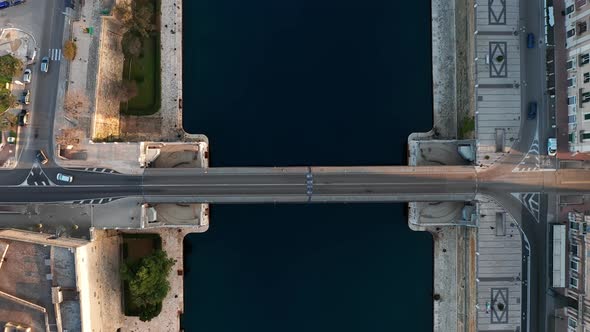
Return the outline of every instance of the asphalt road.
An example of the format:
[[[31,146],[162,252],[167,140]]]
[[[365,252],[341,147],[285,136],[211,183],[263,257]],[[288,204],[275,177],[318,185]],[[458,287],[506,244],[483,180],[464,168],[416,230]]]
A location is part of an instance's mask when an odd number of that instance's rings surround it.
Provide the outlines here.
[[[35,63],[29,66],[33,71],[32,82],[29,87],[32,93],[32,103],[26,107],[30,112],[29,126],[19,128],[18,147],[19,168],[26,168],[31,167],[35,159],[36,151],[43,148],[49,155],[53,155],[53,146],[50,139],[53,135],[53,127],[59,78],[59,71],[60,61],[50,61],[48,73],[43,73],[40,69],[41,57],[48,56],[50,49],[61,49],[63,45],[63,34],[65,21],[64,8],[64,2],[59,0],[49,0],[46,4],[45,13],[43,17],[44,23],[40,38],[36,38],[39,49]]]
[[[521,33],[521,77],[524,82],[522,98],[523,104],[523,112],[521,118],[520,138],[516,146],[519,151],[526,153],[531,149],[534,139],[538,139],[539,149],[539,160],[545,168],[557,168],[557,159],[546,156],[547,146],[547,138],[556,136],[555,130],[552,126],[555,122],[555,115],[549,106],[550,100],[547,92],[546,75],[546,45],[544,39],[545,32],[544,11],[544,0],[529,1],[525,0],[520,0],[521,24],[524,29]],[[554,329],[548,324],[548,317],[553,313],[554,307],[552,301],[548,299],[546,294],[550,293],[548,262],[550,257],[548,237],[550,224],[557,221],[553,217],[557,215],[556,204],[546,204],[555,201],[556,193],[551,193],[551,200],[545,195],[540,195],[539,200],[541,210],[537,219],[521,204],[517,206],[510,202],[513,217],[519,217],[523,236],[528,242],[529,249],[523,253],[528,256],[523,258],[530,263],[530,271],[522,271],[530,274],[523,291],[531,292],[527,304],[530,310],[528,314],[529,324],[523,324],[523,331],[545,331]],[[537,102],[538,110],[536,120],[526,119],[529,102]],[[527,48],[526,38],[528,33],[533,33],[535,37],[535,48]],[[535,158],[530,158],[528,162],[536,162]]]
[[[502,198],[511,213],[522,205],[508,193],[515,192],[590,193],[590,180],[590,171],[568,169],[551,172],[533,173],[529,172],[515,173],[498,170],[476,173],[475,168],[468,166],[410,167],[405,166],[379,167],[337,167],[241,168],[177,169],[146,169],[143,174],[137,176],[66,170],[54,167],[42,167],[43,173],[54,185],[31,185],[30,179],[40,179],[38,164],[28,169],[18,169],[0,173],[0,203],[29,202],[67,202],[85,199],[131,196],[142,196],[148,202],[166,202],[170,201],[239,203],[244,202],[338,202],[363,201],[386,202],[396,201],[473,200],[478,193]],[[58,172],[64,172],[75,177],[72,183],[58,182],[55,177]]]

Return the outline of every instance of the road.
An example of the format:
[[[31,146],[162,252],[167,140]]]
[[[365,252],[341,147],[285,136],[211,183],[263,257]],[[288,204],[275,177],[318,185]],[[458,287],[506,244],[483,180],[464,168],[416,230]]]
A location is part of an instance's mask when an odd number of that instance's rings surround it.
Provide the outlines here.
[[[42,57],[51,55],[51,50],[61,50],[63,43],[63,34],[65,22],[64,7],[64,2],[59,0],[50,0],[45,3],[43,18],[44,22],[43,27],[36,38],[39,49],[35,64],[31,65],[33,79],[30,88],[32,92],[32,103],[26,107],[30,110],[29,126],[19,128],[17,157],[19,161],[19,167],[26,168],[32,166],[35,158],[36,150],[44,149],[50,154],[54,153],[51,137],[53,137],[53,127],[54,119],[59,79],[60,60],[51,60],[49,64],[49,71],[45,73],[40,72],[40,62]],[[26,10],[27,3],[20,7]]]
[[[538,162],[546,167],[557,169],[556,158],[546,158],[547,138],[556,137],[555,120],[554,110],[549,105],[551,101],[547,92],[546,49],[545,39],[544,0],[536,0],[532,1],[520,0],[521,16],[521,21],[526,31],[521,38],[521,75],[527,84],[523,90],[523,109],[526,113],[529,102],[535,101],[538,105],[538,114],[536,120],[528,120],[523,112],[519,145],[518,150],[523,152],[530,151],[536,138],[540,152]],[[555,202],[557,195],[539,195],[539,202],[542,209],[537,219],[521,206],[521,211],[517,212],[521,217],[520,225],[530,245],[530,256],[525,258],[530,261],[531,276],[528,280],[528,286],[530,290],[530,322],[529,331],[542,331],[553,330],[548,321],[549,317],[553,314],[554,306],[552,298],[547,296],[550,292],[549,259],[553,256],[550,252],[549,237],[551,224],[558,221],[553,218],[557,215],[557,206]],[[526,33],[534,33],[536,41],[535,48],[530,49],[526,47]]]

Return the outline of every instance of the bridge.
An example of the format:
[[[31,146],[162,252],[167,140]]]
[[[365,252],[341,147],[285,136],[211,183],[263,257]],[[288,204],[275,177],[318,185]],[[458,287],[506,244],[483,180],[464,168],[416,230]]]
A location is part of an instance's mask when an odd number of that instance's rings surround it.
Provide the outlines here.
[[[131,197],[141,197],[148,203],[309,203],[375,202],[440,201],[472,201],[479,193],[503,201],[509,200],[509,194],[531,192],[563,194],[590,194],[590,171],[574,169],[548,170],[537,172],[510,172],[508,163],[485,170],[478,170],[472,166],[446,166],[424,167],[398,166],[348,167],[249,167],[193,169],[146,169],[139,175],[106,174],[62,169],[57,167],[44,168],[43,171],[52,185],[38,186],[28,184],[26,179],[33,172],[25,169],[17,169],[0,173],[0,203],[65,203],[83,200]],[[55,184],[52,180],[58,172],[66,172],[73,175],[75,180],[69,184]]]

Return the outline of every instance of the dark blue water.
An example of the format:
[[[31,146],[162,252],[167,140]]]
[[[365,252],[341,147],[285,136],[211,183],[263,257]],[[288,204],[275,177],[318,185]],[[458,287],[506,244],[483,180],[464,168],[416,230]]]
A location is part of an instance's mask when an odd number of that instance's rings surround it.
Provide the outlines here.
[[[373,165],[404,164],[407,135],[411,132],[429,130],[432,125],[430,26],[430,2],[423,0],[404,2],[372,0],[274,0],[195,0],[184,3],[184,127],[188,132],[205,134],[210,138],[212,166],[337,165]],[[211,229],[205,234],[191,235],[186,240],[184,329],[191,331],[432,331],[432,240],[428,234],[409,231],[402,204],[354,205],[295,205],[211,206]]]

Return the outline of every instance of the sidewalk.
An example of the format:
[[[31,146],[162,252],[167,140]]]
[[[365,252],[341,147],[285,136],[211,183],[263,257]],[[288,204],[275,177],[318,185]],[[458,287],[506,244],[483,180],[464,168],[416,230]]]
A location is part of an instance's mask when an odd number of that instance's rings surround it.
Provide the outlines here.
[[[476,69],[476,137],[478,141],[477,165],[490,166],[511,150],[512,146],[519,136],[521,117],[521,63],[520,59],[519,8],[518,2],[508,2],[481,0],[477,0],[476,16],[475,20],[477,32],[474,37],[476,45],[475,55]]]
[[[477,272],[476,276],[477,286],[478,329],[482,331],[492,330],[515,331],[522,328],[521,323],[522,312],[521,307],[523,302],[521,293],[522,287],[522,248],[521,235],[515,220],[500,207],[490,200],[481,200],[479,206],[480,217],[478,230],[477,259]]]

